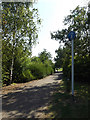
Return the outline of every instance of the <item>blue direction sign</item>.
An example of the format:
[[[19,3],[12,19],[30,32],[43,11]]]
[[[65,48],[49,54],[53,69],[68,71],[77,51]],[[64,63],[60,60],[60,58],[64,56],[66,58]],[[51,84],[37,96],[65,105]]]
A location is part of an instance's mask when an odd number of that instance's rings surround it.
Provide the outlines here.
[[[68,35],[69,40],[71,40],[75,39],[76,34],[75,33],[74,31],[71,31]]]

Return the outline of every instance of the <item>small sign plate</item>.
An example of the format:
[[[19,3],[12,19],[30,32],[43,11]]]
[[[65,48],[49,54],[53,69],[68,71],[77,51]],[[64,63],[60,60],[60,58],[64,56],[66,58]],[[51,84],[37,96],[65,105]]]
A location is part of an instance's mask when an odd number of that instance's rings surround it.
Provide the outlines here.
[[[71,31],[68,35],[69,40],[71,40],[75,39],[76,34],[75,33],[74,31]]]

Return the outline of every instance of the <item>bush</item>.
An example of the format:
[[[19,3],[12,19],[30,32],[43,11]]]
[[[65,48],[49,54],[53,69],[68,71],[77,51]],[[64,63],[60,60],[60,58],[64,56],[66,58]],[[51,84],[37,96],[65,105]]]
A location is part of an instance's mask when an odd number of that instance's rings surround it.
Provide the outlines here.
[[[45,61],[45,63],[43,63],[38,59],[40,58],[36,58],[32,59],[32,61],[29,59],[25,58],[24,61],[22,60],[19,61],[18,59],[19,58],[15,59],[14,63],[13,74],[13,79],[12,83],[22,83],[33,80],[38,79],[40,79],[44,77],[53,73],[54,71],[54,66],[50,60]],[[10,70],[7,75],[7,72],[3,70],[4,72],[3,76],[2,74],[3,82],[3,83],[7,85],[10,84]]]
[[[45,66],[41,63],[33,63],[29,65],[29,70],[30,70],[32,75],[33,75],[35,79],[40,79],[44,77],[45,76],[46,76]]]
[[[10,83],[9,76],[10,76],[9,72],[4,71],[2,74],[2,84],[9,85]],[[3,71],[3,70],[2,69],[2,71]]]
[[[70,93],[71,89],[71,80],[69,79],[63,79],[65,88],[65,91],[68,93]]]
[[[40,79],[44,77],[53,73],[54,71],[52,67],[50,66],[46,66],[46,65],[42,63],[37,63],[35,62],[29,65],[29,69],[31,72],[31,73],[35,78],[36,79]]]
[[[23,71],[23,74],[22,72],[24,80],[29,81],[34,79],[36,78],[32,75],[30,70],[29,69],[25,69],[27,70]]]
[[[75,60],[74,65],[74,75],[75,81],[82,82],[89,82],[90,84],[89,80],[90,66],[90,60],[89,56],[84,56],[86,57],[82,56],[84,57],[76,56],[75,55],[74,62]],[[63,66],[63,70],[64,78],[68,79],[66,78],[69,78],[71,81],[71,59],[66,59],[66,60]]]
[[[89,80],[90,66],[90,60],[86,59],[88,60],[83,60],[78,62],[78,60],[75,64],[75,80],[81,82],[89,82],[90,84]]]
[[[46,75],[49,75],[53,73],[54,71],[52,67],[51,66],[47,66],[49,67],[46,67]]]

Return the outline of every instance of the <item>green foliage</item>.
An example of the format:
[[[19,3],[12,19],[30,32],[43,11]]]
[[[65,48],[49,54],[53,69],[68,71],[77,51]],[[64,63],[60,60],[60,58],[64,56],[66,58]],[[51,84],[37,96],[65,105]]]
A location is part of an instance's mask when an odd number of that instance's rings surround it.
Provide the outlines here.
[[[41,63],[32,63],[32,65],[31,63],[29,67],[32,74],[35,78],[36,79],[40,79],[44,77],[45,76],[46,76],[45,66]]]
[[[79,78],[79,81],[86,82],[90,83],[89,79],[90,67],[89,68],[90,64],[90,57],[88,56],[83,57],[85,56],[82,57],[84,58],[80,57],[82,58],[79,57],[75,58],[75,80],[78,80]]]
[[[48,75],[53,73],[54,71],[53,64],[51,60],[47,60],[49,61],[45,61],[44,66],[45,64],[46,74]]]
[[[28,69],[26,69],[26,70],[22,72],[23,78],[22,77],[23,82],[28,82],[26,81],[34,80],[36,78],[30,73],[32,72]]]
[[[72,41],[68,40],[67,36],[69,32],[73,30],[74,32],[75,30],[76,36],[76,37],[74,41],[74,50],[75,56],[74,54],[75,63],[74,61],[75,68],[74,73],[75,71],[75,80],[83,82],[87,82],[89,80],[90,66],[90,48],[89,50],[90,46],[89,39],[90,36],[88,34],[89,29],[89,25],[87,24],[89,13],[87,16],[87,12],[85,7],[81,7],[77,6],[76,9],[72,10],[70,15],[67,16],[64,20],[64,24],[67,25],[67,29],[62,29],[60,32],[59,30],[56,32],[51,33],[51,38],[57,40],[59,40],[60,44],[62,42],[64,43],[64,47],[63,49],[59,48],[60,49],[56,50],[57,55],[55,59],[56,63],[55,62],[55,66],[59,68],[59,67],[63,67],[63,69],[64,77],[68,79],[68,78],[71,79],[71,61],[72,57],[71,56],[71,42]]]
[[[44,64],[45,61],[51,59],[51,55],[49,51],[48,53],[46,49],[44,49],[43,52],[42,51],[39,55],[39,57],[42,63],[43,62]]]
[[[45,59],[42,63],[42,59],[41,61],[40,57],[36,57],[35,59],[35,57],[30,60],[33,62],[30,63],[29,68],[31,72],[31,73],[35,78],[36,79],[40,79],[44,77],[53,73],[54,72],[53,65],[52,61],[48,59],[47,60]],[[42,53],[42,52],[41,51],[41,53]],[[44,62],[44,63],[43,64],[43,62]]]
[[[88,93],[88,86],[89,88],[88,84],[82,84],[75,82],[75,95],[74,97],[75,101],[73,101],[71,93],[69,91],[68,92],[69,88],[67,88],[67,91],[64,89],[68,86],[65,85],[69,83],[64,83],[62,80],[58,89],[58,91],[53,94],[53,98],[51,103],[49,107],[50,112],[52,113],[51,115],[51,119],[61,119],[59,118],[64,119],[65,117],[65,119],[69,118],[73,119],[75,118],[79,119],[79,118],[81,119],[88,118],[88,99],[90,99],[90,95],[89,95],[90,93]]]
[[[90,3],[89,1],[88,8],[88,23],[90,26]]]
[[[16,83],[21,83],[37,79],[40,79],[44,77],[53,73],[54,71],[54,65],[51,60],[48,59],[44,61],[44,63],[41,61],[39,57],[31,57],[33,58],[27,57],[26,53],[24,53],[22,54],[23,51],[22,51],[23,50],[18,48],[17,51],[17,55],[14,60],[14,64],[13,75],[13,82]],[[3,79],[3,84],[7,84],[6,85],[10,84],[9,79],[10,73],[7,72],[7,74],[4,70]],[[19,49],[20,51],[18,51]]]
[[[13,82],[23,82],[23,79],[29,79],[29,77],[30,75],[32,79],[33,77],[29,71],[27,70],[28,75],[25,74],[27,73],[23,73],[26,68],[28,67],[24,66],[29,63],[27,62],[31,62],[28,60],[28,56],[31,56],[31,50],[33,45],[35,44],[38,37],[38,33],[39,27],[41,23],[41,19],[39,18],[38,9],[33,8],[33,3],[29,2],[28,3],[20,2],[3,2],[2,5],[2,60],[3,58],[2,64],[2,68],[3,76],[2,74],[3,83],[10,84]]]

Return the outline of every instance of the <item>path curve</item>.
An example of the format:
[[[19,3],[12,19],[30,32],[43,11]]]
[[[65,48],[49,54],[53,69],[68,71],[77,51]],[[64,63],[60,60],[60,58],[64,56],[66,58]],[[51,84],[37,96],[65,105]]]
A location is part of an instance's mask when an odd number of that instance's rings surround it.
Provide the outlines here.
[[[3,94],[2,101],[2,117],[5,118],[48,118],[50,114],[49,115],[48,107],[51,101],[53,92],[58,89],[55,89],[58,87],[62,77],[62,72],[58,73],[56,73],[45,78],[39,80],[33,81],[27,85],[22,87],[18,89],[13,91],[14,92],[10,92],[6,94]]]

